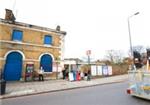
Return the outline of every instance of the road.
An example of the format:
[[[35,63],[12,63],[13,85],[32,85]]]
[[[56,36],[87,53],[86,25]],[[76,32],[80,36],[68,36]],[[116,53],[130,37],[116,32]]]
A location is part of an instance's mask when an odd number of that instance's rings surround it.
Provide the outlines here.
[[[126,89],[128,85],[127,82],[123,82],[125,83],[119,83],[103,85],[90,87],[84,88],[75,89],[71,90],[55,92],[48,93],[35,95],[22,97],[15,98],[5,99],[2,100],[2,105],[149,105],[150,102],[146,100],[141,99],[134,97],[132,97],[126,94]]]

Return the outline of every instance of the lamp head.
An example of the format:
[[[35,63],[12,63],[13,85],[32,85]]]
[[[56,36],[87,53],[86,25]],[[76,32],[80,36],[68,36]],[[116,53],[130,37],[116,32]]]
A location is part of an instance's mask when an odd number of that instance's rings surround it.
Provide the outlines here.
[[[137,12],[133,15],[138,15],[140,13],[138,12]]]

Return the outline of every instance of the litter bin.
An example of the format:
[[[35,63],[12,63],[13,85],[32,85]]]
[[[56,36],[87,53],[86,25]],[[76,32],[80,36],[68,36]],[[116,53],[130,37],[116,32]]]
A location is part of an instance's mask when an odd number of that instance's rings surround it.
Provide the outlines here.
[[[5,94],[6,86],[6,81],[2,79],[1,81],[0,79],[1,89],[1,95]]]

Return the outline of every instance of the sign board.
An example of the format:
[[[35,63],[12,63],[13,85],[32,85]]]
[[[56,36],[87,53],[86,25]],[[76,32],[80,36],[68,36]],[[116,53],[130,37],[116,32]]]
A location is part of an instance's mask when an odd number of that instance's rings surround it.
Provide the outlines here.
[[[112,66],[108,66],[108,75],[112,75]]]
[[[74,77],[72,72],[70,72],[69,75],[69,81],[74,81]]]
[[[97,74],[97,67],[95,66],[91,66],[91,74],[92,76],[96,76]]]
[[[91,50],[87,50],[86,52],[86,56],[87,54],[88,56],[91,55]]]
[[[102,66],[97,66],[97,75],[102,75]]]
[[[32,62],[27,62],[26,66],[25,75],[25,81],[30,81],[34,78],[31,77],[33,77],[34,63]]]
[[[103,75],[107,76],[108,74],[108,66],[102,66],[102,71]]]

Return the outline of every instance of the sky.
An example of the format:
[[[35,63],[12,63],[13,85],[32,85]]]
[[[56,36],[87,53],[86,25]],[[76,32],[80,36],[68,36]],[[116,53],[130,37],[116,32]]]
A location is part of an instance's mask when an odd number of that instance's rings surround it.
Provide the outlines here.
[[[84,59],[86,56],[86,51],[91,49],[91,58],[96,59],[104,59],[107,54],[107,50],[118,50],[122,51],[126,56],[130,48],[129,39],[129,35],[127,19],[132,15],[137,12],[140,14],[134,16],[130,18],[130,26],[132,41],[133,46],[141,45],[145,47],[149,47],[150,43],[150,11],[149,0],[0,0],[0,18],[5,18],[5,8],[13,10],[16,17],[16,21],[38,25],[55,29],[57,25],[61,25],[61,30],[67,32],[65,39],[65,58],[79,58]]]

